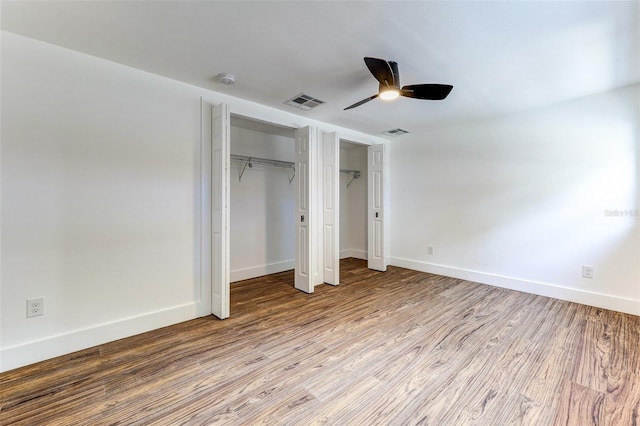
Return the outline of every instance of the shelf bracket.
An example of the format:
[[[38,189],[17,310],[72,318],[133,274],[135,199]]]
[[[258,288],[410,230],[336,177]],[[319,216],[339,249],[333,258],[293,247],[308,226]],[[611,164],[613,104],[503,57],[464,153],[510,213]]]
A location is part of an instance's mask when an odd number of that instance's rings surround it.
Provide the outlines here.
[[[359,178],[360,176],[360,172],[358,171],[354,171],[352,172],[353,176],[349,183],[347,185],[347,189],[348,189],[355,179]]]
[[[249,158],[244,164],[244,165],[242,168],[242,169],[239,174],[239,182],[241,182],[242,177],[248,165],[251,169],[252,167],[251,158]]]

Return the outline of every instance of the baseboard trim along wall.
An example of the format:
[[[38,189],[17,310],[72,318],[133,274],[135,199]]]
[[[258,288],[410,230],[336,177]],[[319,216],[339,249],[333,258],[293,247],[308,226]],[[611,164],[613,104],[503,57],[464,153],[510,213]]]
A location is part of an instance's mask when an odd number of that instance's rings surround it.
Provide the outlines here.
[[[640,300],[629,299],[616,296],[593,292],[546,283],[525,280],[511,277],[452,267],[396,257],[390,257],[391,265],[429,273],[461,279],[489,285],[563,300],[640,316]]]
[[[198,317],[198,303],[189,303],[170,308],[120,320],[73,331],[68,333],[53,336],[4,348],[0,352],[0,372],[6,371],[74,352],[86,349],[117,340],[193,319]]]
[[[350,257],[359,259],[364,260],[368,260],[368,253],[366,250],[350,249],[344,249],[340,251],[340,259],[350,258]]]
[[[281,272],[294,269],[295,267],[295,260],[289,260],[285,261],[279,262],[269,264],[234,270],[230,271],[230,281],[235,282],[262,276]]]

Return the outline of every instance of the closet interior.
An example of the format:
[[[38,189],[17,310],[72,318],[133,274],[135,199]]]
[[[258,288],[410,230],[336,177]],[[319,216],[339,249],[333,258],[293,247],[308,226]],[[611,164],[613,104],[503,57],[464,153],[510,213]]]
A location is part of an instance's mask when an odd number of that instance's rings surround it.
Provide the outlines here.
[[[233,282],[293,269],[295,265],[295,229],[293,225],[295,212],[294,171],[294,129],[281,127],[232,115],[230,133],[230,281]]]
[[[352,257],[367,260],[367,239],[368,235],[367,224],[367,192],[368,188],[367,181],[367,146],[340,140],[340,170],[347,170],[358,171],[358,177],[354,179],[356,174],[340,173],[340,258]]]

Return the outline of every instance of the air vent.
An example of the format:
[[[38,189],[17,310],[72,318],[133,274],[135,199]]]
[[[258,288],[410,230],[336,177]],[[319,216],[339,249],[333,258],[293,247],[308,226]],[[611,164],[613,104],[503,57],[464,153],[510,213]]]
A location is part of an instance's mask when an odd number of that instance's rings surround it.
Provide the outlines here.
[[[397,129],[392,129],[382,132],[383,134],[394,137],[396,136],[400,136],[409,133],[409,131],[399,128],[395,128]]]
[[[307,111],[320,105],[326,102],[302,93],[286,101],[285,100],[285,104]]]

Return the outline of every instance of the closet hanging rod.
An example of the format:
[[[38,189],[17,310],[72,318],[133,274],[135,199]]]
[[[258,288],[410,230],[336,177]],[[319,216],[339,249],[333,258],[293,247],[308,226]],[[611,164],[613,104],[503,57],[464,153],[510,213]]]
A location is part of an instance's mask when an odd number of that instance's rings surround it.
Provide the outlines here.
[[[255,157],[232,154],[230,156],[231,161],[235,161],[247,163],[251,166],[252,163],[269,165],[281,167],[291,168],[295,168],[295,163],[289,161],[277,160]],[[345,169],[340,169],[341,173],[349,174],[353,174],[356,178],[360,177],[361,172],[357,170]]]
[[[230,160],[232,161],[244,163],[239,175],[239,181],[241,182],[242,177],[247,167],[253,167],[253,164],[269,165],[272,166],[293,169],[294,174],[288,182],[291,183],[295,175],[295,163],[288,161],[270,159],[248,156],[234,154],[230,154]],[[357,170],[345,169],[340,169],[340,173],[351,174],[353,177],[346,187],[348,188],[354,180],[360,177],[361,172]]]
[[[342,173],[349,174],[353,174],[354,178],[359,178],[361,173],[360,171],[356,170],[344,169],[340,169],[341,174]]]
[[[256,157],[247,156],[232,154],[230,156],[231,161],[245,162],[250,168],[254,164],[270,165],[272,166],[288,168],[294,168],[294,162],[279,160],[268,159]]]
[[[253,167],[253,164],[258,164],[279,167],[293,169],[293,176],[289,180],[290,185],[295,175],[295,165],[293,162],[278,160],[268,159],[257,157],[246,156],[233,154],[230,154],[230,160],[233,161],[244,163],[240,171],[239,176],[239,182],[241,182],[242,177],[247,167]]]

